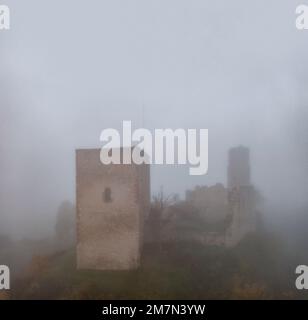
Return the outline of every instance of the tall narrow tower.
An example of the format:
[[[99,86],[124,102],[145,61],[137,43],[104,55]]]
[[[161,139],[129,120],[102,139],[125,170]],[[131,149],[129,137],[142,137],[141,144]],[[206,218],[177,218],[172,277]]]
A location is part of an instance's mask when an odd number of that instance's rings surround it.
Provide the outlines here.
[[[229,211],[231,219],[231,222],[226,235],[226,246],[235,246],[246,234],[256,231],[256,192],[250,181],[250,160],[249,149],[242,146],[229,149],[228,170],[228,182],[229,194],[228,198],[229,206]]]
[[[250,156],[249,149],[243,146],[239,146],[229,149],[228,166],[228,188],[231,189],[235,187],[250,186]]]

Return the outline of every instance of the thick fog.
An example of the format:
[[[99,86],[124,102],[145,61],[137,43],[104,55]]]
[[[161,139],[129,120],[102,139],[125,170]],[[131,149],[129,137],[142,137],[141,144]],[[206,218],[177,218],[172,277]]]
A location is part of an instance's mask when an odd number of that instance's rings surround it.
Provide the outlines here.
[[[8,4],[11,10],[11,30],[0,33],[0,148],[1,152],[0,169],[1,231],[18,236],[41,236],[53,230],[57,208],[63,200],[75,201],[75,149],[82,147],[102,147],[99,137],[102,130],[109,127],[121,129],[123,120],[132,120],[134,128],[209,128],[209,171],[205,176],[191,177],[186,166],[152,166],[152,193],[157,192],[162,185],[166,193],[178,193],[183,197],[186,189],[205,184],[226,183],[227,157],[228,148],[241,144],[250,147],[252,180],[262,193],[269,206],[296,208],[305,207],[307,200],[308,166],[308,127],[307,123],[308,91],[308,32],[295,29],[295,11],[298,1],[265,0],[253,1],[156,0],[108,1],[24,1],[10,0]]]

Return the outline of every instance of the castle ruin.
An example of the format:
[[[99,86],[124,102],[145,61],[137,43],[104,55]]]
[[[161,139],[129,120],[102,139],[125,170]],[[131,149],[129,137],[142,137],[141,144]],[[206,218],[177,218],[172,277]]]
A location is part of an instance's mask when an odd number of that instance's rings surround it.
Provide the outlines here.
[[[146,219],[154,214],[153,208],[149,217],[150,205],[150,169],[148,164],[103,164],[100,160],[100,149],[81,149],[76,151],[77,247],[77,269],[128,270],[137,268],[140,263],[141,250],[145,239],[148,242],[185,240],[195,240],[207,245],[214,245],[230,247],[235,246],[246,235],[256,230],[257,221],[256,216],[257,193],[250,181],[250,168],[249,149],[241,146],[230,149],[228,160],[228,177],[227,188],[220,183],[210,187],[202,186],[186,192],[186,200],[164,208],[160,215],[155,214],[156,219]],[[196,232],[191,232],[189,228],[185,230],[177,228],[185,220],[189,219],[197,212],[198,217],[203,220],[205,228]],[[120,153],[123,159],[124,154],[132,148],[121,148]],[[155,220],[160,232],[151,232]],[[148,229],[144,239],[144,226]]]
[[[227,188],[221,184],[217,184],[209,187],[205,186],[199,186],[194,189],[186,192],[186,201],[199,210],[200,214],[208,224],[216,224],[220,221],[224,226],[223,230],[206,232],[203,237],[203,242],[207,244],[224,245],[228,247],[236,245],[244,236],[252,232],[256,231],[257,221],[257,214],[256,210],[257,202],[257,193],[250,181],[250,153],[248,148],[241,146],[229,149],[228,157]]]

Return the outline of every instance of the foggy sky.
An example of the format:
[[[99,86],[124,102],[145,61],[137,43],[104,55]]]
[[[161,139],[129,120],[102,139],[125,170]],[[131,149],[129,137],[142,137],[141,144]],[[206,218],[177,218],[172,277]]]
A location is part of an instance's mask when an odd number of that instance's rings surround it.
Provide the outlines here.
[[[109,127],[121,129],[122,120],[132,120],[134,127],[159,128],[209,128],[209,172],[206,176],[190,177],[187,167],[152,166],[152,193],[157,192],[162,184],[166,193],[184,193],[186,189],[198,185],[209,185],[219,182],[226,183],[227,152],[230,147],[241,144],[251,148],[252,181],[272,204],[301,207],[306,204],[308,175],[307,165],[308,47],[308,31],[298,31],[295,27],[295,11],[298,1],[265,0],[253,1],[158,0],[68,1],[24,1],[6,0],[11,10],[11,30],[0,34],[0,150],[1,154],[0,169],[1,229],[19,236],[42,233],[53,228],[57,208],[63,199],[75,202],[75,168],[74,149],[82,147],[101,147],[99,136],[102,130]],[[141,114],[144,107],[144,122]]]

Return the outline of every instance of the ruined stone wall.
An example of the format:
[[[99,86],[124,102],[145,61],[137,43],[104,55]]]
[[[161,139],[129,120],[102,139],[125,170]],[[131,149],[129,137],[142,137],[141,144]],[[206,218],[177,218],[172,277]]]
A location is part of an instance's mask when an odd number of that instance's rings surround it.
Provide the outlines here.
[[[149,165],[118,165],[114,164],[104,165],[100,162],[100,149],[76,150],[76,180],[77,224],[77,269],[91,269],[110,270],[133,269],[139,266],[142,241],[143,215],[149,206]]]
[[[216,185],[208,187],[207,186],[197,187],[193,190],[188,191],[186,194],[186,200],[192,205],[199,210],[201,215],[210,223],[214,223],[219,221],[225,219],[228,213],[228,191],[223,185],[218,183]]]

